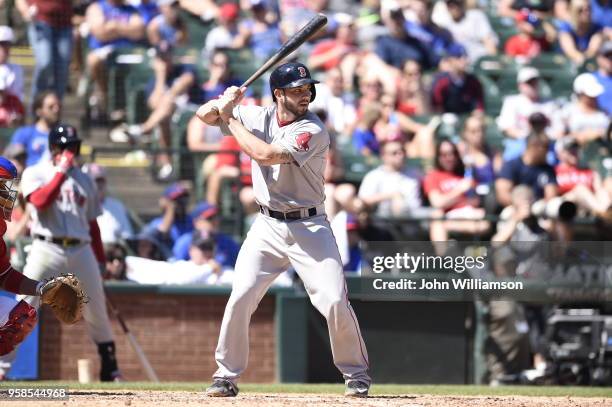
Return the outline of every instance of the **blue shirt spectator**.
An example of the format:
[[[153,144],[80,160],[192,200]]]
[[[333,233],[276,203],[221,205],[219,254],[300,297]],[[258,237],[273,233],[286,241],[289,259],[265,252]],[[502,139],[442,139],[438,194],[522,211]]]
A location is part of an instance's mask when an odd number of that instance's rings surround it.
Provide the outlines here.
[[[57,95],[52,91],[44,91],[37,94],[32,102],[32,110],[36,118],[34,125],[19,127],[13,134],[10,143],[12,145],[21,145],[25,150],[27,155],[26,166],[30,166],[36,164],[43,158],[48,156],[48,136],[50,129],[54,127],[59,121],[61,113],[61,103]]]
[[[576,47],[579,51],[583,51],[587,50],[592,37],[596,34],[602,31],[602,27],[598,24],[595,23],[591,25],[586,33],[580,36],[569,22],[560,20],[557,23],[557,27],[559,34],[564,33],[568,33],[573,39]]]
[[[448,31],[433,24],[423,25],[414,22],[406,21],[405,28],[410,37],[414,38],[424,45],[428,52],[429,65],[432,67],[437,67],[441,59],[447,52],[454,43],[452,36]]]
[[[540,199],[544,197],[544,188],[548,185],[556,185],[556,177],[553,167],[547,164],[529,165],[525,164],[522,157],[517,158],[504,163],[500,172],[497,178],[511,180],[514,185],[528,185],[533,189],[535,198]]]
[[[373,130],[364,129],[356,128],[353,133],[352,138],[352,143],[354,148],[357,152],[362,153],[364,149],[368,149],[372,154],[378,155],[380,147],[379,143]]]
[[[119,24],[127,24],[133,15],[139,16],[139,12],[135,7],[125,4],[114,4],[106,0],[100,0],[96,3],[92,3],[92,6],[97,5],[100,9],[104,17],[104,22],[115,21]],[[130,39],[121,37],[110,40],[100,40],[94,35],[90,33],[88,40],[88,45],[90,49],[98,49],[107,46],[111,46],[114,48],[127,48],[132,47],[139,42]]]
[[[192,216],[186,210],[189,198],[189,192],[182,184],[176,183],[170,186],[164,191],[163,198],[160,202],[167,201],[173,201],[175,205],[171,206],[161,204],[164,211],[174,210],[172,217],[172,223],[165,235],[168,247],[172,247],[179,238],[186,233],[191,233],[194,229]],[[145,228],[147,230],[160,230],[163,225],[165,213],[163,215],[153,219]]]
[[[598,70],[593,74],[597,80],[604,88],[604,93],[599,96],[597,100],[600,108],[609,115],[612,115],[612,41],[608,41],[603,44],[598,53],[597,58]]]
[[[160,3],[170,3],[177,0],[156,0],[140,0],[140,4],[138,5],[137,10],[143,20],[145,25],[148,25],[154,17],[155,18],[160,12],[158,5]]]
[[[231,237],[219,232],[211,233],[211,236],[215,243],[215,260],[223,266],[234,268],[236,261],[239,250],[239,246]],[[202,234],[198,231],[193,231],[195,232],[183,234],[175,243],[172,250],[174,259],[177,260],[190,260],[189,248],[194,240],[194,238]]]
[[[24,146],[27,155],[26,166],[32,166],[39,162],[48,152],[48,136],[49,132],[40,131],[35,125],[31,125],[18,128],[13,134],[10,144],[19,144]]]
[[[220,264],[230,267],[234,267],[240,246],[230,237],[224,234],[219,231],[219,222],[217,207],[206,202],[201,202],[191,212],[190,217],[193,221],[193,232],[186,233],[177,240],[173,247],[173,257],[177,260],[189,260],[189,247],[193,241],[205,237],[212,237],[216,243],[215,254],[215,258]]]
[[[387,64],[395,67],[401,69],[406,60],[416,60],[422,68],[428,68],[431,66],[427,53],[418,40],[408,36],[402,39],[387,35],[383,35],[377,39],[375,49],[375,54]]]
[[[602,1],[603,5],[597,0],[590,0],[591,8],[592,21],[600,26],[608,28],[612,27],[612,4],[607,0]]]

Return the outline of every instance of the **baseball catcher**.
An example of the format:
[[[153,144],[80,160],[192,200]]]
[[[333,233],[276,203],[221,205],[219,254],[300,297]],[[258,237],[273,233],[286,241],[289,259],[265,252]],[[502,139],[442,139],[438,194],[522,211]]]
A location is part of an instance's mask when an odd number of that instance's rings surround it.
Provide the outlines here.
[[[42,282],[37,281],[26,277],[11,267],[7,249],[4,239],[0,239],[0,288],[16,294],[33,295],[40,296],[43,303],[50,305],[54,313],[63,323],[74,323],[80,318],[82,306],[85,300],[85,295],[78,280],[74,276],[66,275]],[[0,297],[0,355],[5,355],[14,350],[16,346],[24,340],[36,324],[37,316],[37,310],[23,300],[18,302],[8,297]],[[14,165],[4,157],[0,157],[0,236],[3,236],[7,229],[6,221],[10,221],[12,212],[17,195],[17,191],[14,187],[14,182],[17,177],[17,171]]]

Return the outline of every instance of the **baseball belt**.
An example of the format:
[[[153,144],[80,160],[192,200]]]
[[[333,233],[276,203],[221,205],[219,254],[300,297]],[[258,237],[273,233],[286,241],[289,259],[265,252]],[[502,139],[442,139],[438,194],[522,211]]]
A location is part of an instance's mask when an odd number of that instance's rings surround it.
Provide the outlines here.
[[[52,237],[40,235],[34,235],[34,239],[41,240],[48,242],[53,243],[66,248],[79,246],[79,245],[87,243],[84,241],[76,238],[64,237]]]
[[[285,212],[272,210],[266,207],[260,205],[260,212],[265,215],[282,221],[292,221],[299,220],[315,216],[319,214],[324,212],[315,207],[307,208],[303,208],[292,211]]]

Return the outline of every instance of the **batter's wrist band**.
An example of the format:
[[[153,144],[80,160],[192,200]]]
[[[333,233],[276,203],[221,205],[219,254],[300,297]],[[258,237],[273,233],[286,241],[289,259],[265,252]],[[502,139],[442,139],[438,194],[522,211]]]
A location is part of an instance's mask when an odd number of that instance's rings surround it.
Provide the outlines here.
[[[43,282],[39,282],[36,287],[36,292],[38,296],[42,296],[42,288],[44,285],[44,283]]]

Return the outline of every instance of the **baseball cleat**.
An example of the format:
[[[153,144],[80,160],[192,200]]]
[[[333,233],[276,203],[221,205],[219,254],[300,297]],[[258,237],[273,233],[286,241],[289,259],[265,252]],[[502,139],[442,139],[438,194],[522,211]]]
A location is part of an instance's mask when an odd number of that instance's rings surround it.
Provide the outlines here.
[[[347,383],[346,388],[344,395],[348,397],[367,397],[369,390],[369,384],[365,382],[361,381],[354,380]]]
[[[239,389],[234,383],[229,380],[223,379],[215,379],[212,385],[206,389],[205,394],[210,397],[234,397],[238,395]]]

